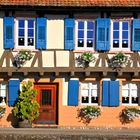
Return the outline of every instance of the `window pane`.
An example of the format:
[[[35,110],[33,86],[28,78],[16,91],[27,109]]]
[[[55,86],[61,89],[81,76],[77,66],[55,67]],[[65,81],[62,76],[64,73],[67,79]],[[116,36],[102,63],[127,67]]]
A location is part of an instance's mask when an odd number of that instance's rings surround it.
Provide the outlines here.
[[[87,47],[93,47],[93,40],[87,40]]]
[[[132,97],[132,104],[138,104],[139,102],[139,101],[138,97]]]
[[[19,36],[24,36],[24,29],[19,29],[19,34],[18,32]]]
[[[99,28],[98,39],[98,41],[105,41],[105,29],[103,28]]]
[[[135,32],[134,36],[134,40],[137,42],[140,42],[140,29],[135,29],[135,31],[133,32]]]
[[[19,20],[18,25],[19,23],[18,27],[19,25],[19,28],[24,28],[24,20]]]
[[[119,48],[119,40],[113,40],[113,48]]]
[[[91,103],[98,103],[98,97],[91,97]]]
[[[113,30],[119,30],[119,22],[113,22]]]
[[[90,21],[88,21],[87,24],[87,29],[94,29],[94,23]]]
[[[28,28],[34,28],[34,21],[35,20],[32,19],[28,20]]]
[[[87,31],[87,38],[93,38],[93,31]]]
[[[78,24],[78,29],[84,29],[84,22],[83,21],[79,21]]]
[[[84,38],[84,31],[78,31],[78,38]]]
[[[119,37],[119,31],[114,31],[113,33],[113,37],[114,39],[118,39]]]
[[[78,39],[78,47],[84,47],[84,40],[80,39]]]
[[[122,40],[122,48],[128,48],[128,40]]]
[[[123,31],[122,34],[122,38],[124,39],[128,39],[128,31]]]
[[[122,22],[122,29],[124,30],[128,30],[128,22]]]
[[[18,38],[18,45],[20,46],[24,46],[25,45],[24,42],[24,38],[20,37],[22,38]]]
[[[125,97],[129,97],[129,91],[128,90],[124,90],[123,88],[122,92],[122,96]]]
[[[34,35],[34,30],[32,29],[28,29],[28,37],[33,37]]]
[[[127,103],[128,105],[129,101],[129,97],[122,97],[122,103]]]
[[[51,90],[42,90],[41,93],[42,93],[41,96],[41,104],[44,105],[51,105],[51,92],[52,94]]]
[[[81,93],[82,99],[82,103],[89,103],[89,91],[87,90],[82,90]]]
[[[32,38],[28,38],[28,46],[34,46],[34,39]]]

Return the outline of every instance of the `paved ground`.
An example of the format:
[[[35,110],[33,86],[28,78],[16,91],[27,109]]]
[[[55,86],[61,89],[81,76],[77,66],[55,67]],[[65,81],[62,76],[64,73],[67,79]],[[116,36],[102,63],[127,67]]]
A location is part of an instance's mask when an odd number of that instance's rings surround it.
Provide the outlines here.
[[[91,128],[77,129],[79,128],[0,128],[0,140],[140,140],[140,129],[115,129]]]

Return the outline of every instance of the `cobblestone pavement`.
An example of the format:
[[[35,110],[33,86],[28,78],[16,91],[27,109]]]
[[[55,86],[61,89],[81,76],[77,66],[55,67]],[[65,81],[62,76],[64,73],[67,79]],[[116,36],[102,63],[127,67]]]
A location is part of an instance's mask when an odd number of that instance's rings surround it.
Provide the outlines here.
[[[95,129],[87,128],[82,129],[74,128],[0,128],[0,140],[140,140],[140,129],[112,129],[94,128]]]

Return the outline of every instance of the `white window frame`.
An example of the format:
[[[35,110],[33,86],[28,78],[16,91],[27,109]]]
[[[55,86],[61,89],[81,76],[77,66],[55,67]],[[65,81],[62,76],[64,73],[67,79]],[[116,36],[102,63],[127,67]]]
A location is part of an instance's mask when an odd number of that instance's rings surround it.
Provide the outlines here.
[[[99,88],[100,86],[98,82],[84,82],[80,83],[80,104],[83,105],[93,105],[98,106],[99,102]],[[89,103],[82,103],[82,90],[89,90],[89,93],[87,97],[89,97]],[[94,97],[98,97],[98,103],[91,103],[91,99],[92,95],[91,96],[92,92],[90,91],[95,90],[96,90],[96,92],[97,96]],[[92,88],[92,84],[96,84],[96,88]],[[88,85],[84,87],[84,84],[86,84]]]
[[[7,84],[5,82],[1,82],[0,85],[0,97],[4,98],[2,100],[2,102],[0,102],[0,106],[6,105],[5,99],[7,96]]]
[[[35,49],[35,44],[36,40],[35,35],[36,29],[35,22],[36,22],[35,18],[30,18],[18,17],[20,18],[16,18],[15,21],[15,31],[16,29],[15,34],[15,48],[18,49]],[[25,20],[25,28],[24,26],[25,32],[25,45],[21,46],[22,45],[18,45],[18,36],[19,38],[18,33],[19,28],[18,25],[18,20],[21,20],[19,19]],[[28,27],[27,20],[29,19],[34,19],[34,43],[33,41],[34,45],[33,46],[29,46],[27,45],[28,43],[28,34],[27,29],[28,31]]]
[[[79,19],[75,20],[75,50],[95,50],[95,20],[93,19]],[[86,29],[84,28],[84,47],[78,47],[78,21],[84,21],[84,27],[86,27],[87,27],[87,22],[90,21],[94,22],[94,36],[93,47],[87,47],[87,28]]]
[[[111,45],[111,50],[118,51],[130,51],[131,49],[130,50],[130,45],[131,37],[130,39],[131,35],[131,22],[128,20],[119,20],[121,21],[117,20],[111,20],[111,37],[110,41]],[[113,48],[113,23],[114,21],[118,21],[119,23],[119,48]],[[122,23],[124,22],[128,22],[129,23],[128,28],[128,48],[122,48]]]
[[[138,106],[140,101],[140,84],[139,84],[135,82],[133,83],[123,82],[122,85],[122,98],[123,96],[123,90],[128,90],[129,97],[128,95],[129,99],[129,103],[122,103],[122,105],[127,106]],[[131,90],[132,91],[133,90],[137,90],[138,97],[139,101],[138,104],[134,103],[132,103],[132,96],[133,98]],[[128,88],[123,88],[123,84],[128,84]],[[137,86],[138,84],[137,89],[133,87],[132,83],[133,84],[137,84]]]

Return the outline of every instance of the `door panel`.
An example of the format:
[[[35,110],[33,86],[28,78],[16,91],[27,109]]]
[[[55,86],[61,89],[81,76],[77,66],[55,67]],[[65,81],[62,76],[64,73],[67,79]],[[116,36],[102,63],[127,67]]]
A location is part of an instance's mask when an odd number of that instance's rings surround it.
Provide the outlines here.
[[[40,114],[39,117],[36,121],[37,124],[56,124],[56,87],[57,89],[56,85],[35,85],[35,87],[37,90],[37,100],[40,105],[40,112],[39,110]]]

